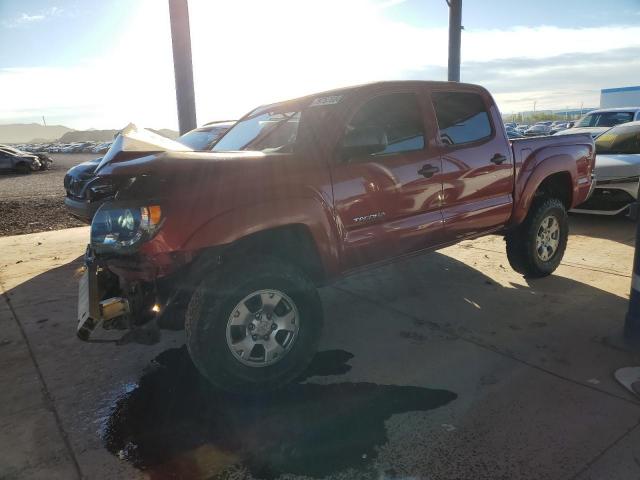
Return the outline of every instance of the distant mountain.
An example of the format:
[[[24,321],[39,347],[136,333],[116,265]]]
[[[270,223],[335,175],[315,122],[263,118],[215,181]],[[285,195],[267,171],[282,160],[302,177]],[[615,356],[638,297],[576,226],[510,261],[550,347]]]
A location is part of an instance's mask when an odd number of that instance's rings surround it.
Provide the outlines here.
[[[119,130],[80,130],[70,131],[61,136],[59,140],[62,143],[68,143],[92,141],[103,142],[112,141]]]
[[[113,129],[99,130],[95,129],[81,130],[74,130],[60,125],[46,126],[34,123],[32,124],[10,124],[0,125],[0,144],[5,143],[13,144],[24,143],[44,143],[54,141],[59,141],[63,143],[83,142],[87,141],[104,142],[113,140],[119,130]],[[174,140],[179,136],[178,132],[170,129],[148,129],[158,134]]]
[[[92,129],[88,130],[79,130],[67,132],[58,140],[62,143],[68,143],[92,141],[101,142],[112,141],[119,131],[120,130],[101,130]],[[168,129],[155,130],[150,128],[148,129],[158,134],[174,140],[179,136],[178,132]]]
[[[50,141],[58,139],[67,132],[72,131],[72,129],[59,125],[51,125],[45,126],[35,123],[30,124],[8,124],[0,125],[0,143],[27,143],[34,139],[41,139],[46,141]]]

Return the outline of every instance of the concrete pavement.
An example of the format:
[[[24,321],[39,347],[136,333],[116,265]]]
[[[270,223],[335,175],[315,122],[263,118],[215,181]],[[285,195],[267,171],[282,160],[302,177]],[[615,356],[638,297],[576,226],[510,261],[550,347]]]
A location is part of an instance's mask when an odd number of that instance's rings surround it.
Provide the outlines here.
[[[638,479],[640,402],[616,383],[611,373],[619,367],[640,364],[640,355],[619,349],[614,341],[622,327],[630,281],[634,227],[628,220],[571,216],[572,233],[564,262],[553,277],[528,282],[509,268],[501,237],[487,237],[351,277],[321,291],[325,313],[325,334],[307,379],[276,395],[251,403],[212,391],[198,378],[183,349],[183,332],[165,333],[159,345],[84,344],[75,338],[76,277],[89,231],[85,228],[0,238],[0,283],[3,299],[0,310],[0,441],[0,478],[209,478],[218,474],[241,479],[287,477],[468,479]]]

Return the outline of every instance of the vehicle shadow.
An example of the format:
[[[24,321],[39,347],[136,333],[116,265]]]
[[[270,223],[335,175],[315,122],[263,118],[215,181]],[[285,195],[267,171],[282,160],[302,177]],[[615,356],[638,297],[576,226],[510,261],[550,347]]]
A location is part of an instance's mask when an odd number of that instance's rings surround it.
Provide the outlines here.
[[[196,371],[185,347],[164,349],[140,373],[141,360],[111,362],[114,351],[132,346],[88,345],[75,339],[76,274],[81,258],[41,274],[7,292],[39,363],[46,382],[51,377],[68,390],[69,383],[100,392],[78,398],[78,410],[95,413],[91,421],[101,425],[99,433],[107,451],[146,472],[150,478],[209,478],[240,470],[264,480],[288,473],[319,478],[351,468],[359,470],[373,469],[378,448],[387,442],[385,423],[393,414],[441,408],[458,398],[457,392],[413,386],[377,384],[376,370],[361,372],[367,382],[340,381],[338,376],[348,373],[354,360],[347,337],[341,345],[347,350],[331,349],[319,352],[304,375],[288,387],[267,395],[242,397],[221,392],[210,386]],[[419,308],[433,312],[433,298],[440,295],[444,307],[429,319],[434,328],[477,330],[477,304],[485,308],[498,300],[507,304],[522,303],[522,289],[504,288],[475,268],[442,254],[436,253],[358,275],[340,283],[339,288],[377,293],[377,302],[391,305],[409,295]],[[624,309],[625,299],[564,277],[551,277],[552,290],[574,293],[576,300],[569,305],[555,305],[567,316],[599,303],[610,309]],[[369,300],[335,294],[325,306],[326,328],[331,331],[357,303]],[[96,441],[81,429],[67,428],[75,445]],[[398,329],[398,349],[421,337]],[[389,369],[403,372],[407,365],[391,357],[385,359]],[[120,386],[121,394],[107,406],[99,402]],[[73,426],[75,410],[62,413],[62,423]],[[449,294],[426,290],[423,286],[437,284]],[[124,388],[122,375],[139,378]],[[321,376],[328,377],[330,381],[314,382]],[[583,322],[582,329],[590,329],[591,323]],[[510,328],[504,323],[490,328]],[[370,318],[353,319],[369,323]],[[423,326],[417,318],[415,328]],[[86,362],[76,361],[81,354]],[[105,407],[109,413],[102,418]]]

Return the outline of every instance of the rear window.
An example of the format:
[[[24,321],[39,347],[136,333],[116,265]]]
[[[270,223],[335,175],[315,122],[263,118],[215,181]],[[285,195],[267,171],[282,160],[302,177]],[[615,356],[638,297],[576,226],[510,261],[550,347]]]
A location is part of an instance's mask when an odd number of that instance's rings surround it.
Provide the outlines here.
[[[602,112],[600,113],[594,113],[588,114],[579,121],[576,125],[576,127],[611,127],[616,125],[633,121],[634,113],[632,112]]]
[[[596,152],[602,154],[640,154],[640,123],[634,121],[634,125],[620,125],[615,127],[601,135],[595,140]]]
[[[457,145],[479,141],[490,137],[492,133],[491,123],[482,97],[478,94],[465,92],[436,92],[431,95],[436,114],[442,142],[448,145]]]

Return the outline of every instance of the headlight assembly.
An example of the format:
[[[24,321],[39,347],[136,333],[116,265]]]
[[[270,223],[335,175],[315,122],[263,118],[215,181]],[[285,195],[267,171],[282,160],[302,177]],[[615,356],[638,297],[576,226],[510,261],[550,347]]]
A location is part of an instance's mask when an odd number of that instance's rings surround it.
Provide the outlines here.
[[[98,250],[109,250],[123,252],[134,250],[141,243],[153,237],[161,225],[162,219],[162,211],[160,205],[155,205],[135,207],[120,207],[109,204],[105,204],[98,209],[93,218],[91,226],[91,245]]]

